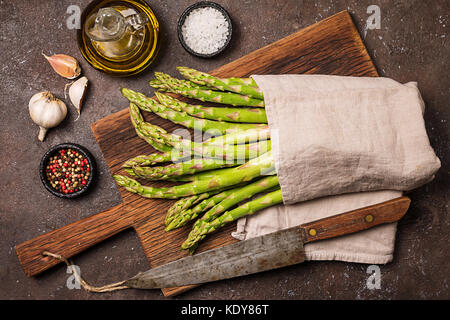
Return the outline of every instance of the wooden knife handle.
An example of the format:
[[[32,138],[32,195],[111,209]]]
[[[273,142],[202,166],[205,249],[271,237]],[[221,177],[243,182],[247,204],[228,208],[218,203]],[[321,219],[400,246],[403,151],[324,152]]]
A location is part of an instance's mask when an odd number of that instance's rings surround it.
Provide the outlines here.
[[[61,262],[60,260],[48,256],[44,256],[42,252],[46,251],[69,258],[113,235],[131,226],[129,216],[124,208],[120,205],[97,214],[90,216],[66,226],[42,235],[24,242],[16,246],[16,253],[24,271],[27,276],[33,276]]]
[[[340,236],[367,229],[380,224],[395,222],[402,218],[408,209],[411,201],[408,197],[400,197],[388,201],[362,208],[337,215],[325,218],[301,225],[300,227],[304,228],[306,236],[306,243]]]

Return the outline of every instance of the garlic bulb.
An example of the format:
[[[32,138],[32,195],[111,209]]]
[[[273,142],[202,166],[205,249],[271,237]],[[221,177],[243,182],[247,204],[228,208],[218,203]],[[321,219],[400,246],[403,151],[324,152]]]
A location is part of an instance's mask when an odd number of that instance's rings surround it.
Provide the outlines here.
[[[87,88],[88,82],[88,78],[84,76],[82,77],[71,84],[69,90],[69,97],[72,103],[75,107],[77,109],[78,115],[77,119],[75,121],[79,118],[81,111],[81,107],[84,96]]]
[[[65,118],[67,114],[67,108],[64,102],[56,98],[52,93],[48,91],[44,91],[33,95],[29,102],[29,111],[31,119],[40,127],[38,138],[41,142],[44,140],[46,133],[48,129],[56,126],[62,122]]]
[[[49,57],[42,53],[47,60],[50,64],[56,73],[68,79],[74,79],[78,77],[81,73],[81,69],[77,60],[70,56],[62,54],[56,54]]]

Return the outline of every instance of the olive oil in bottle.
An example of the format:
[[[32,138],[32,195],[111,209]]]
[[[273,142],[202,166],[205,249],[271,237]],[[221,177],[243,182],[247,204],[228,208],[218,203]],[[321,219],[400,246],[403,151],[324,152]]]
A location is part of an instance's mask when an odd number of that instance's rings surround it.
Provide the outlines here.
[[[109,74],[120,76],[127,76],[136,74],[142,71],[152,63],[159,51],[159,24],[152,10],[145,1],[137,0],[97,0],[90,3],[83,13],[81,19],[81,29],[78,33],[78,42],[82,55],[93,67]]]

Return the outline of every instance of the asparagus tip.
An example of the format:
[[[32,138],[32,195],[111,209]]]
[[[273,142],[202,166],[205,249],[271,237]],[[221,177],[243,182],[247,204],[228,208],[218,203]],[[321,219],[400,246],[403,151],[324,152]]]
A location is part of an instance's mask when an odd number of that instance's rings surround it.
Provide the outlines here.
[[[122,88],[121,86],[120,91],[122,94],[122,95],[126,96],[129,92],[130,93],[131,90],[127,88],[123,87]]]
[[[113,175],[114,180],[115,180],[118,185],[122,186],[126,185],[128,179],[129,180],[130,178],[120,175]]]

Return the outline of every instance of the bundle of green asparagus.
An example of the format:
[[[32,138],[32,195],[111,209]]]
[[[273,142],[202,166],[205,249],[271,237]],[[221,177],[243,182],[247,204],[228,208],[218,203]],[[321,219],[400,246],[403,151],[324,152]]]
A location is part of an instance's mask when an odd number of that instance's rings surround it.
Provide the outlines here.
[[[225,225],[242,217],[282,202],[281,190],[274,168],[269,131],[262,92],[252,78],[219,78],[187,67],[177,67],[185,80],[177,79],[166,74],[155,72],[155,78],[148,83],[160,92],[155,92],[157,100],[123,87],[122,93],[130,102],[129,109],[131,121],[138,136],[144,140],[159,152],[146,155],[139,155],[123,163],[124,170],[130,176],[114,175],[116,182],[127,190],[148,198],[178,199],[166,214],[165,224],[167,231],[182,227],[194,221],[191,232],[181,247],[193,253],[199,242],[207,235]],[[208,133],[211,137],[201,142],[197,142],[182,136],[168,132],[162,128],[144,120],[141,111],[150,112],[184,127]],[[232,106],[207,106],[185,103],[166,93],[174,93],[189,98]],[[140,184],[136,179],[173,181],[180,183],[170,187],[159,188]]]

